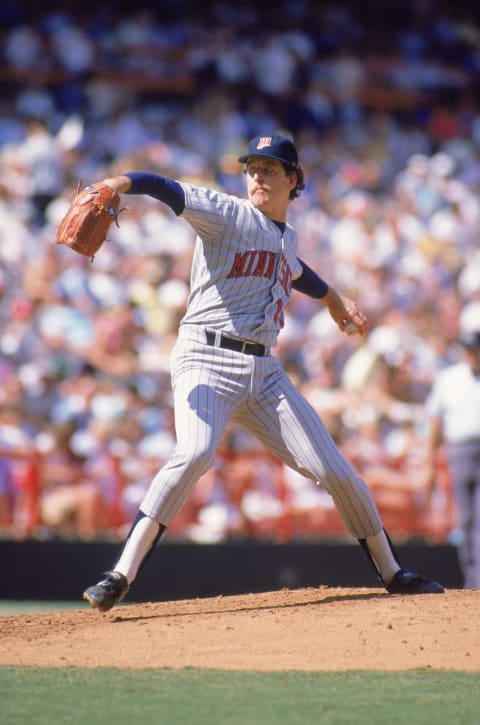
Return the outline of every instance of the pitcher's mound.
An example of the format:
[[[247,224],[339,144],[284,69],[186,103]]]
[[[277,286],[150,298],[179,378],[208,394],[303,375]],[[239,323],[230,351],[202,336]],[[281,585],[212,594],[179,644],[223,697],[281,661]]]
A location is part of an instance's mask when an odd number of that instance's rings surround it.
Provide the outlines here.
[[[322,587],[203,599],[137,604],[121,604],[104,615],[79,604],[79,610],[0,617],[0,665],[70,666],[136,668],[198,668],[265,671],[286,670],[324,671],[357,669],[398,670],[421,668],[473,671],[480,670],[480,590],[450,590],[440,595],[391,596],[382,589],[366,588],[353,589]]]

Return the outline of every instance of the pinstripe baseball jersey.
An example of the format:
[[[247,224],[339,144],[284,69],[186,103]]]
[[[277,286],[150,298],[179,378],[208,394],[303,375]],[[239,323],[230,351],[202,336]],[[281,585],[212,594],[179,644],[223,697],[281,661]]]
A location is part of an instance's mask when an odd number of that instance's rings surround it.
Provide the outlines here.
[[[232,336],[261,343],[268,347],[274,347],[283,322],[283,310],[290,296],[292,281],[301,275],[302,268],[297,257],[297,234],[287,222],[283,233],[278,225],[257,209],[248,201],[210,189],[182,183],[185,194],[185,208],[181,216],[191,224],[197,234],[192,265],[188,308],[181,324],[198,325],[219,329]]]

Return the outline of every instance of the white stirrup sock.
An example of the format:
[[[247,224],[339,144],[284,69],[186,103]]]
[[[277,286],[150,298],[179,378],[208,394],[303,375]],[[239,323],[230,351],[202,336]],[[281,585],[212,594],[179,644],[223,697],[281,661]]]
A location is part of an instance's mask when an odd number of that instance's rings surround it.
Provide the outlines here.
[[[113,569],[123,574],[130,585],[136,578],[139,568],[145,558],[150,552],[158,539],[160,528],[159,522],[146,516],[144,516],[136,522],[129,535],[119,558]]]
[[[383,528],[378,534],[366,538],[366,543],[371,557],[384,583],[388,584],[396,573],[401,567],[396,558]]]

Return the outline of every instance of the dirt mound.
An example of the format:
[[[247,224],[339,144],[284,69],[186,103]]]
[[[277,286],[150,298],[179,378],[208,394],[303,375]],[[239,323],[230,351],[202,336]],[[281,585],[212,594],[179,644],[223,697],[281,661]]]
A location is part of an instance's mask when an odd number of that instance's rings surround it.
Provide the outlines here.
[[[70,666],[136,668],[177,668],[190,667],[264,671],[287,670],[323,671],[357,669],[400,670],[416,668],[480,671],[480,590],[448,590],[444,595],[390,596],[382,589],[352,589],[322,587],[255,594],[155,603],[121,605],[103,615],[89,609],[0,617],[0,665]]]

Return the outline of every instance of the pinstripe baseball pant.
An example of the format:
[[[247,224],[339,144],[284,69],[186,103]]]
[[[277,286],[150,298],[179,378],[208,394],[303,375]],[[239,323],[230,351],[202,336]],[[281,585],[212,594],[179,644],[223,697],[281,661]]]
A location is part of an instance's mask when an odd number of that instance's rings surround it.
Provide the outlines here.
[[[205,344],[205,328],[181,327],[172,358],[172,384],[174,399],[177,442],[173,455],[154,477],[140,507],[144,514],[168,526],[178,513],[195,483],[212,465],[220,439],[230,420],[242,426],[253,434],[275,455],[292,468],[320,484],[332,497],[337,509],[350,533],[357,539],[362,539],[382,531],[382,523],[372,496],[366,484],[343,457],[313,407],[306,401],[287,376],[277,358],[270,355],[263,357],[244,354]]]

